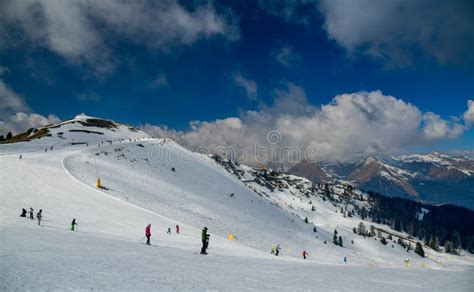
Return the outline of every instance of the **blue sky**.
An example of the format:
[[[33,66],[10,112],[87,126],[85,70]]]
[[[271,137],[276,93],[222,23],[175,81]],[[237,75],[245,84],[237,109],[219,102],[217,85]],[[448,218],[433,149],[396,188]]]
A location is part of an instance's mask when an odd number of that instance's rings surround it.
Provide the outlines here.
[[[214,123],[232,117],[238,117],[247,129],[259,126],[247,118],[249,111],[264,113],[275,107],[275,100],[294,86],[305,94],[306,106],[316,113],[321,105],[329,105],[337,95],[380,90],[384,96],[392,96],[416,107],[422,120],[416,127],[420,136],[428,130],[425,113],[431,112],[437,115],[447,129],[417,143],[400,143],[393,150],[433,150],[474,149],[474,135],[468,113],[468,100],[474,99],[473,6],[469,1],[453,1],[435,6],[423,0],[413,4],[408,1],[353,1],[344,3],[337,1],[161,1],[159,5],[149,1],[122,2],[109,0],[98,4],[86,1],[89,6],[76,1],[59,5],[48,1],[5,2],[2,9],[7,16],[0,23],[0,78],[4,87],[2,99],[4,104],[11,103],[0,110],[4,130],[20,131],[22,127],[53,120],[70,118],[81,112],[136,125],[157,126],[157,133],[173,136],[186,144],[192,144],[185,136],[191,134],[190,121]],[[46,119],[28,119],[19,124],[12,117],[17,112],[34,113]],[[285,110],[281,108],[276,115],[285,116]],[[284,98],[299,100],[288,94]],[[202,124],[194,132],[203,131]]]

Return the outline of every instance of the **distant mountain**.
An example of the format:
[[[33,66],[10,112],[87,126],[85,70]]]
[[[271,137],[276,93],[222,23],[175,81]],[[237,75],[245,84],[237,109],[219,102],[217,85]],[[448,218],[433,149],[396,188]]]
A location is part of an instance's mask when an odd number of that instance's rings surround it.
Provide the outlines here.
[[[346,182],[368,191],[373,191],[394,197],[404,197],[437,204],[447,203],[459,205],[474,209],[474,159],[462,156],[451,156],[437,152],[432,152],[427,154],[413,154],[396,157],[381,155],[373,155],[348,162],[314,162],[303,161],[289,169],[289,173],[305,177],[315,182]]]

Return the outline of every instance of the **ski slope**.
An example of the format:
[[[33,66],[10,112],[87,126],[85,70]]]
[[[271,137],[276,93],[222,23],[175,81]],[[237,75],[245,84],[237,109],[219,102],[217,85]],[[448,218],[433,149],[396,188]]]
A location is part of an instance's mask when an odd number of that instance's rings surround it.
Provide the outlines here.
[[[150,138],[144,133],[121,125],[111,128],[84,126],[77,122],[91,118],[79,115],[73,121],[50,129],[51,136],[26,142],[0,145],[0,236],[0,287],[1,291],[24,290],[83,290],[87,289],[116,290],[330,290],[445,290],[472,291],[474,271],[472,257],[466,255],[459,257],[427,251],[428,259],[423,259],[398,247],[389,248],[369,238],[365,240],[350,231],[359,221],[355,218],[342,218],[329,203],[313,198],[318,211],[305,213],[306,201],[287,193],[277,193],[270,199],[262,197],[206,156],[190,152],[172,141]],[[21,208],[43,209],[44,225],[38,226],[35,221],[19,217]],[[211,235],[209,255],[200,256],[200,229],[207,225]],[[345,248],[337,247],[331,243],[334,227],[344,236]],[[152,223],[152,247],[144,245],[144,227]],[[318,228],[317,234],[297,216],[307,215]],[[277,258],[269,253],[272,244],[282,245],[281,256]],[[68,229],[73,217],[78,221],[78,232],[73,232]],[[106,190],[93,187],[98,173]],[[309,260],[303,261],[300,255],[303,248],[309,252]],[[402,268],[403,258],[410,258],[410,267]],[[181,234],[175,234],[173,227],[180,224]],[[226,239],[230,232],[236,237],[232,242]],[[349,259],[347,265],[342,260],[345,256]],[[169,227],[172,235],[165,234]],[[348,243],[352,238],[354,245]]]

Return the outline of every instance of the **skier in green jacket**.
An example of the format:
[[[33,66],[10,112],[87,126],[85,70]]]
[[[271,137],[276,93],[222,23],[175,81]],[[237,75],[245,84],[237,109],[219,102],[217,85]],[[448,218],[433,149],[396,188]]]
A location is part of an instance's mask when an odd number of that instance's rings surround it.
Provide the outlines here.
[[[209,240],[210,235],[207,232],[207,227],[204,227],[202,231],[202,245],[201,254],[207,254],[206,249],[208,248]]]
[[[75,226],[77,225],[75,217],[72,221],[71,226],[71,231],[75,231]]]

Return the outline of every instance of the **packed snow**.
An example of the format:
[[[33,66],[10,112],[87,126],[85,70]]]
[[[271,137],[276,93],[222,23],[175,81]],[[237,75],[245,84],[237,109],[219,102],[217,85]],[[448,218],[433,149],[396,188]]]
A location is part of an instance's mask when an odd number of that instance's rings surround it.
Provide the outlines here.
[[[247,182],[238,179],[209,157],[188,151],[171,140],[150,138],[144,133],[123,125],[117,125],[111,128],[80,124],[92,117],[80,116],[73,120],[49,129],[51,135],[27,142],[0,145],[0,213],[0,290],[152,290],[302,290],[381,291],[445,290],[474,291],[474,258],[465,252],[458,256],[444,254],[425,249],[428,258],[423,258],[394,244],[383,245],[373,238],[362,238],[351,231],[362,219],[343,217],[335,206],[317,196],[307,197],[299,196],[297,188],[272,192],[254,182],[250,172],[244,172]],[[43,221],[40,226],[33,220],[19,217],[21,208],[43,209]],[[209,255],[199,255],[202,226],[207,226],[211,235]],[[152,224],[152,246],[145,245],[144,230],[148,223]],[[334,228],[343,237],[344,247],[335,246],[332,242]],[[283,248],[279,257],[270,254],[271,247],[278,244]],[[77,232],[69,229],[73,217],[78,221]],[[94,187],[98,175],[104,188]],[[303,260],[301,254],[305,249],[309,254],[308,260]],[[291,177],[305,185],[309,181],[296,177]],[[343,189],[335,186],[333,192],[343,194]],[[403,259],[410,259],[408,268],[403,266]],[[175,225],[180,225],[180,234],[175,233]],[[303,220],[306,216],[310,220],[307,225]],[[234,240],[227,240],[232,232]],[[375,227],[388,229],[382,224]]]

